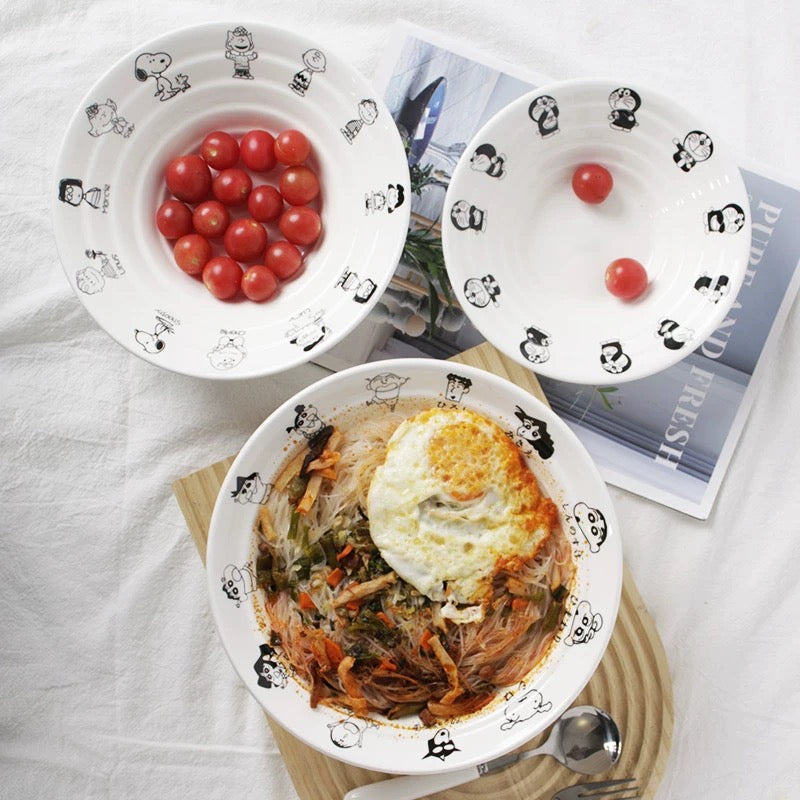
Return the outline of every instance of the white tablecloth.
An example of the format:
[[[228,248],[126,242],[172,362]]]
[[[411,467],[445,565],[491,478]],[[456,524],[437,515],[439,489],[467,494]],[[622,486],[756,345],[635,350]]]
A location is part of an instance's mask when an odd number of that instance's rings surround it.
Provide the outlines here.
[[[9,0],[3,12],[0,154],[3,301],[0,316],[2,424],[0,586],[0,796],[7,798],[296,798],[260,709],[231,669],[211,619],[203,569],[170,488],[172,480],[236,451],[269,411],[325,370],[309,365],[269,379],[216,384],[168,373],[130,355],[97,327],[70,289],[59,264],[51,227],[54,162],[67,121],[90,86],[119,56],[162,32],[194,22],[259,20],[306,33],[371,77],[398,15],[554,78],[601,75],[631,77],[678,97],[723,129],[732,148],[785,174],[800,176],[800,51],[797,46],[800,7],[786,0],[672,4],[613,2],[367,2],[210,2]],[[800,431],[796,419],[800,386],[800,325],[793,308],[709,521],[699,521],[612,488],[623,530],[625,556],[663,640],[673,677],[676,719],[674,741],[659,799],[796,798],[800,784],[800,693],[798,689],[800,576]]]

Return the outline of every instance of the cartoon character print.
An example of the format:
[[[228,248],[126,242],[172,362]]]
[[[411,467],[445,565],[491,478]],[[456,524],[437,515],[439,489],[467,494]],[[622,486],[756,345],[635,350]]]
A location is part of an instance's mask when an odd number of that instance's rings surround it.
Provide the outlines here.
[[[230,600],[234,601],[237,608],[241,607],[242,602],[251,594],[255,591],[257,583],[255,575],[249,563],[244,565],[240,568],[233,564],[229,564],[225,567],[221,578],[222,590]]]
[[[378,108],[375,100],[367,98],[362,100],[358,105],[358,118],[350,120],[340,130],[348,143],[351,144],[364,125],[372,125],[378,117]]]
[[[165,333],[174,334],[174,328],[173,324],[157,314],[156,319],[156,324],[152,333],[138,329],[134,330],[135,339],[147,354],[157,354],[163,351],[166,346],[166,342],[161,338]]]
[[[310,86],[314,73],[325,73],[326,65],[326,57],[321,51],[315,48],[311,48],[302,54],[303,68],[295,73],[289,86],[299,96],[304,97]]]
[[[96,264],[87,266],[80,270],[76,271],[75,278],[77,288],[86,294],[95,294],[101,292],[105,286],[105,279],[116,279],[125,274],[125,270],[116,254],[109,255],[102,251],[87,249],[85,253],[86,257],[94,260]]]
[[[155,92],[154,96],[163,102],[189,89],[188,76],[181,73],[176,73],[172,81],[163,74],[169,68],[172,62],[171,56],[164,52],[153,53],[145,52],[137,56],[134,65],[134,74],[137,81],[144,82],[149,78],[153,78],[155,82]]]
[[[607,538],[607,525],[606,520],[602,512],[584,502],[578,502],[574,507],[572,512],[576,522],[588,545],[591,553],[597,553]]]
[[[686,343],[692,339],[694,335],[694,331],[690,329],[682,327],[678,322],[670,319],[663,319],[659,324],[656,334],[662,338],[664,346],[668,349],[673,350],[677,350],[683,348]]]
[[[365,194],[365,206],[367,215],[373,214],[384,210],[389,214],[393,213],[397,208],[403,205],[405,198],[405,190],[403,185],[399,184],[388,184],[386,191],[380,190],[369,192]]]
[[[250,80],[255,79],[251,72],[251,62],[259,57],[254,47],[252,33],[242,26],[238,26],[233,30],[228,30],[225,47],[225,57],[233,62],[234,71],[232,77],[237,79]]]
[[[723,233],[734,234],[741,230],[744,226],[746,217],[744,210],[737,204],[731,203],[726,205],[721,209],[712,209],[704,215],[704,222],[706,233]]]
[[[487,210],[481,209],[465,200],[460,200],[455,202],[451,208],[450,217],[452,223],[456,229],[463,231],[472,230],[477,233],[482,232],[486,229],[487,219]]]
[[[369,391],[372,392],[372,396],[366,401],[366,405],[387,405],[393,411],[395,408],[399,398],[401,387],[410,379],[407,377],[402,377],[390,372],[384,372],[366,380],[366,386]]]
[[[102,189],[98,186],[85,188],[81,179],[73,178],[64,178],[59,181],[58,200],[74,207],[78,207],[81,203],[85,203],[95,210],[103,208],[104,212],[108,204],[108,195],[111,189],[106,183]]]
[[[505,154],[498,154],[495,147],[491,144],[485,143],[478,146],[472,154],[469,162],[470,168],[476,171],[485,173],[490,177],[500,179],[505,178],[505,162],[506,158]]]
[[[524,722],[541,713],[547,713],[553,708],[550,701],[545,702],[544,698],[540,691],[532,688],[526,690],[526,685],[524,681],[520,683],[517,693],[510,692],[505,695],[505,699],[509,701],[504,710],[505,721],[500,725],[501,730],[509,730],[519,723]]]
[[[447,382],[445,390],[445,401],[438,402],[438,407],[456,407],[463,401],[463,396],[469,392],[472,385],[472,382],[470,378],[453,373],[447,374]]]
[[[525,329],[526,339],[519,344],[521,354],[530,362],[536,364],[547,362],[550,356],[549,348],[552,343],[552,339],[549,334],[535,327],[532,326]]]
[[[624,373],[631,367],[632,361],[628,355],[624,352],[622,345],[619,340],[609,340],[601,343],[600,363],[605,371],[615,375]]]
[[[117,105],[111,98],[107,98],[106,102],[101,104],[94,103],[85,108],[85,112],[90,123],[89,134],[95,138],[112,132],[120,135],[124,138],[128,138],[132,133],[135,126],[118,114]]]
[[[483,308],[491,304],[497,307],[498,303],[497,298],[501,293],[501,289],[495,278],[490,273],[480,278],[471,278],[466,281],[464,285],[464,292],[466,300],[472,305],[477,308]]]
[[[703,273],[694,283],[694,289],[707,298],[708,301],[715,304],[721,299],[728,294],[729,288],[729,277],[725,275],[721,275],[717,278],[715,283],[707,273]]]
[[[344,749],[348,749],[354,747],[362,748],[363,738],[367,730],[378,727],[376,723],[370,720],[349,717],[327,725],[330,732],[330,738],[333,744],[338,747]]]
[[[535,451],[543,460],[550,458],[555,452],[554,443],[548,431],[546,422],[531,416],[524,411],[520,406],[516,406],[515,416],[519,419],[521,423],[516,430],[513,437],[516,444],[527,456]]]
[[[375,283],[371,278],[360,279],[357,273],[351,271],[346,268],[334,286],[342,288],[346,292],[352,292],[354,302],[363,304],[369,301],[377,288]]]
[[[630,132],[632,128],[638,125],[635,114],[641,105],[641,98],[637,92],[627,87],[619,87],[610,93],[608,100],[611,111],[609,115],[610,127],[615,130]]]
[[[253,666],[254,670],[258,676],[258,686],[269,689],[275,688],[282,689],[286,687],[288,680],[288,674],[286,670],[277,660],[277,654],[273,647],[265,643],[260,646],[260,656]]]
[[[436,731],[433,737],[427,740],[428,751],[422,758],[424,759],[434,757],[443,761],[454,752],[460,751],[455,744],[448,729],[443,728]]]
[[[236,489],[231,491],[231,496],[236,503],[243,504],[251,503],[254,504],[265,505],[268,501],[274,484],[264,482],[261,477],[259,472],[256,471],[246,476],[236,476]]]
[[[684,138],[682,143],[678,138],[673,139],[673,143],[676,147],[676,151],[672,157],[677,166],[685,172],[689,172],[698,163],[708,160],[713,152],[713,142],[709,135],[704,132],[695,130],[688,133]]]
[[[293,425],[286,428],[286,433],[297,432],[302,434],[305,438],[310,439],[322,429],[326,426],[324,422],[319,416],[318,411],[315,406],[300,404],[294,408],[295,417]]]
[[[314,314],[308,308],[289,319],[290,327],[285,335],[291,343],[301,347],[305,353],[311,350],[329,335],[331,331],[324,323],[324,311],[319,311]]]
[[[223,371],[231,369],[239,365],[243,360],[247,354],[244,344],[244,337],[239,335],[222,334],[216,345],[207,355],[210,362],[213,367],[218,370]]]
[[[591,604],[585,600],[578,602],[574,612],[567,622],[568,632],[562,641],[569,646],[588,643],[594,636],[602,627],[603,621],[601,614],[592,612]]]
[[[559,109],[556,101],[552,96],[546,95],[541,95],[533,100],[530,104],[528,109],[528,113],[531,119],[536,123],[538,132],[543,139],[553,136],[559,132]]]

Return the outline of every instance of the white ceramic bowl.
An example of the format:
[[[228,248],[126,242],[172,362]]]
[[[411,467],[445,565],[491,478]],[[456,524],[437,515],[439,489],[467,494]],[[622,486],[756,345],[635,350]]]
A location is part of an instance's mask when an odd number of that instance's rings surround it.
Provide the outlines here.
[[[211,606],[224,646],[241,679],[270,716],[304,742],[331,756],[368,769],[409,774],[448,771],[476,764],[515,748],[550,725],[573,701],[595,671],[614,628],[622,584],[622,550],[617,521],[606,486],[582,445],[568,428],[547,406],[509,381],[475,368],[429,359],[400,359],[366,364],[334,374],[305,389],[278,408],[252,435],[234,462],[220,490],[211,521],[207,553],[207,571]],[[377,716],[366,722],[324,705],[311,710],[307,691],[294,675],[278,644],[271,649],[262,593],[254,581],[256,550],[253,527],[264,491],[252,491],[244,503],[241,488],[247,478],[252,485],[269,487],[288,451],[304,441],[303,431],[318,427],[352,408],[361,415],[380,414],[384,404],[397,397],[423,397],[431,407],[468,407],[496,421],[520,447],[543,488],[559,508],[564,529],[570,541],[577,573],[566,607],[564,623],[546,657],[518,685],[510,686],[479,713],[450,721],[438,728],[424,728],[416,717],[389,722]],[[591,513],[601,529],[604,520],[606,536],[590,540],[583,532]],[[456,747],[432,749],[435,737],[452,742]],[[264,680],[266,662],[277,680]],[[582,635],[575,634],[578,619],[582,620]]]
[[[570,80],[543,87],[512,102],[488,122],[468,144],[449,185],[444,205],[443,246],[448,274],[464,310],[483,335],[509,357],[543,375],[565,381],[594,385],[632,380],[663,370],[699,346],[722,323],[738,292],[746,270],[750,244],[749,203],[740,171],[715,132],[658,92],[606,80]],[[632,258],[644,264],[650,280],[646,291],[634,301],[621,301],[607,290],[604,278],[607,265],[618,258]],[[570,183],[574,170],[583,163],[599,163],[611,172],[615,187],[604,202],[590,205],[577,198]]]
[[[141,45],[114,65],[87,93],[69,124],[56,166],[53,207],[56,240],[67,278],[89,313],[119,343],[150,363],[181,373],[215,379],[252,377],[278,372],[306,361],[334,345],[364,318],[386,287],[402,252],[409,221],[408,169],[401,138],[387,108],[366,80],[325,46],[259,23],[206,24],[173,32]],[[282,285],[279,295],[265,303],[217,301],[199,281],[183,274],[173,261],[171,244],[155,228],[155,211],[167,194],[162,175],[169,160],[178,155],[197,151],[205,134],[219,128],[238,136],[255,127],[275,133],[292,127],[305,131],[312,145],[311,165],[317,169],[321,184],[322,236],[308,254],[301,274]],[[136,69],[147,54],[161,54],[162,67]],[[276,171],[255,181],[278,183]],[[244,44],[235,52],[229,44]]]

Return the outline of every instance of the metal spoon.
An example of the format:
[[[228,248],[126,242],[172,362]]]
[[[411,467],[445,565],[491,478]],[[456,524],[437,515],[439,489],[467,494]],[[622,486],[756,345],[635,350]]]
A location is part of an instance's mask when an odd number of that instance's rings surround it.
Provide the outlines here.
[[[621,735],[615,722],[605,711],[593,706],[576,706],[565,712],[553,726],[547,740],[539,747],[531,750],[504,755],[473,767],[449,772],[426,775],[400,776],[353,789],[344,796],[343,800],[410,800],[460,785],[481,776],[492,773],[536,755],[550,755],[571,770],[584,774],[597,774],[610,768],[620,757],[622,745]]]

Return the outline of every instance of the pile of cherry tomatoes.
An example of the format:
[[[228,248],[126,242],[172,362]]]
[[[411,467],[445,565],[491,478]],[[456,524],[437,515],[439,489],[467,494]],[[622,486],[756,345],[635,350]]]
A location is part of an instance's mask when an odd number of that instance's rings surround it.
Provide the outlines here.
[[[165,183],[171,197],[163,201],[156,212],[156,225],[163,237],[174,241],[173,252],[176,264],[186,273],[200,277],[210,292],[219,299],[232,299],[241,291],[248,299],[260,302],[273,296],[282,281],[291,278],[300,270],[308,249],[318,240],[322,229],[320,216],[316,208],[320,187],[317,175],[307,163],[311,148],[307,137],[301,131],[290,129],[275,136],[264,130],[251,130],[238,139],[222,130],[212,131],[203,139],[199,154],[181,155],[171,160],[165,171]],[[276,181],[268,183],[261,177],[280,168]],[[271,226],[274,236],[270,236],[267,226]]]

